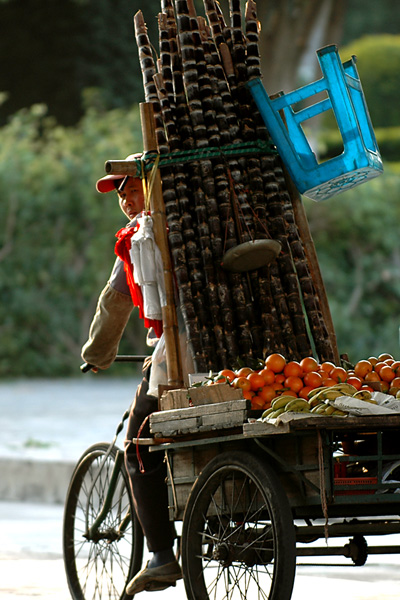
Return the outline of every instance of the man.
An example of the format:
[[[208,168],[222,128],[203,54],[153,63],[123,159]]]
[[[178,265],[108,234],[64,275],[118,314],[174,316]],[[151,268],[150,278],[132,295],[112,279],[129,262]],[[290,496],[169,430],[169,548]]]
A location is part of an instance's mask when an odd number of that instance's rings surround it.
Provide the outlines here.
[[[153,553],[144,570],[137,574],[127,586],[126,590],[128,594],[133,595],[143,590],[152,591],[161,590],[173,585],[182,577],[181,570],[173,551],[173,546],[176,535],[174,524],[169,518],[165,463],[161,452],[149,453],[146,446],[141,446],[140,455],[141,465],[137,460],[135,444],[131,440],[137,437],[140,427],[142,437],[150,437],[148,416],[158,409],[158,403],[156,382],[151,381],[152,360],[147,360],[143,368],[143,379],[136,392],[136,396],[131,408],[125,444],[125,462],[130,479],[137,514],[147,541],[149,551]],[[133,308],[132,298],[136,302],[138,297],[137,290],[133,289],[132,278],[128,276],[132,266],[118,256],[109,280],[100,295],[94,317],[90,327],[89,338],[82,349],[82,357],[95,370],[108,368],[115,358],[121,338]],[[107,193],[116,189],[120,207],[129,220],[127,227],[121,231],[120,241],[138,228],[138,217],[144,208],[144,196],[141,178],[108,175],[100,179],[95,186],[100,193]],[[137,158],[138,155],[130,155],[126,160]],[[145,324],[151,326],[151,322],[145,320]],[[152,327],[149,331],[151,337]],[[149,380],[151,388],[149,393]]]

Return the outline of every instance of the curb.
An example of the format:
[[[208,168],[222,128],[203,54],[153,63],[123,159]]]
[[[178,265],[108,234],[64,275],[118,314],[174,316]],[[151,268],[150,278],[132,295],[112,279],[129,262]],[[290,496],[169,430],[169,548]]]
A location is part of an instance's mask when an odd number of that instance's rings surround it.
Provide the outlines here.
[[[0,457],[0,501],[8,501],[29,502],[51,504],[64,504],[69,484],[76,463],[61,461],[47,461],[23,459],[16,459]]]

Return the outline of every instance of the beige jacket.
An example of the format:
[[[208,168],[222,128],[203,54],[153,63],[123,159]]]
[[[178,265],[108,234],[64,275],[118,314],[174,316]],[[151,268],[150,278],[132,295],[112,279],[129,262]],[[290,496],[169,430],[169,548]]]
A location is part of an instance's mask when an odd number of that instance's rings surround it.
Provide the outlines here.
[[[87,363],[102,369],[107,369],[113,362],[117,354],[120,341],[129,318],[134,307],[132,301],[131,296],[116,290],[108,282],[100,296],[97,305],[96,311],[89,330],[89,338],[82,348],[82,357]]]

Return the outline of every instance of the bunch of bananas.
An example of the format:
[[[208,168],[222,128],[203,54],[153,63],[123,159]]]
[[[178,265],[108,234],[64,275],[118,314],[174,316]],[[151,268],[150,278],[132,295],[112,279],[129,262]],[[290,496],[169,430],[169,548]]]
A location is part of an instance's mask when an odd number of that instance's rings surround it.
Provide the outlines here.
[[[300,398],[293,398],[292,396],[282,395],[273,400],[270,408],[262,413],[261,420],[271,420],[286,412],[314,413],[327,416],[347,416],[347,413],[336,408],[328,403],[341,396],[350,396],[367,402],[376,403],[373,399],[371,393],[367,390],[357,390],[353,385],[346,383],[339,383],[332,386],[315,388],[308,393],[308,400]]]
[[[292,396],[285,395],[281,395],[273,400],[270,408],[263,412],[261,419],[275,419],[280,415],[285,412],[311,412],[311,408],[309,403],[307,400],[300,398],[295,398]]]

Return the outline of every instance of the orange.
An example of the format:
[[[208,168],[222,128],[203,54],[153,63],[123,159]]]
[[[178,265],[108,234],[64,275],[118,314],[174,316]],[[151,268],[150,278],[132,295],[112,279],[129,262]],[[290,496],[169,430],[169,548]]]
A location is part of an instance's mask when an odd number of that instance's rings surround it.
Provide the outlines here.
[[[236,377],[236,375],[233,370],[227,369],[222,369],[218,374],[218,378],[222,378],[224,377],[230,381],[228,382],[232,382]]]
[[[358,377],[354,376],[350,376],[347,380],[347,384],[348,383],[352,385],[358,390],[361,388],[362,384],[362,380]]]
[[[363,380],[366,382],[381,381],[380,376],[377,372],[373,371],[368,373],[367,373]]]
[[[389,383],[391,383],[391,387],[396,387],[400,388],[400,376],[396,377]]]
[[[335,367],[329,374],[330,378],[334,379],[337,382],[342,383],[347,381],[348,377],[347,371],[344,368],[340,367]]]
[[[265,366],[270,369],[276,373],[278,373],[282,372],[286,364],[286,360],[284,356],[278,353],[274,353],[270,355],[265,359]]]
[[[380,361],[374,366],[374,371],[379,374],[381,369],[382,368],[387,365],[384,363],[386,362]]]
[[[361,379],[363,379],[367,373],[372,371],[373,370],[373,366],[371,362],[367,360],[361,360],[356,363],[354,370],[355,375]]]
[[[284,388],[282,384],[282,383],[275,382],[270,386],[274,389],[276,393],[276,395],[280,395]]]
[[[257,395],[262,398],[265,402],[270,401],[276,397],[276,392],[273,387],[269,386],[266,386],[259,390]]]
[[[244,390],[242,391],[243,395],[243,398],[249,400],[251,400],[255,394],[252,391],[248,390]]]
[[[248,367],[243,367],[241,368],[235,372],[237,377],[245,377],[253,371],[254,370]]]
[[[286,377],[293,376],[300,377],[303,373],[302,367],[301,366],[299,362],[295,361],[289,361],[285,366],[283,372],[285,376]]]
[[[278,383],[283,383],[285,379],[285,375],[282,373],[277,373],[275,377],[275,382]]]
[[[313,387],[309,386],[305,386],[298,392],[298,396],[304,399],[308,400],[308,393],[314,389]]]
[[[383,381],[390,382],[395,379],[396,373],[392,370],[391,366],[383,366],[379,373],[379,376]]]
[[[290,389],[283,392],[283,395],[287,396],[291,396],[297,398],[298,396],[298,394],[293,390]]]
[[[287,377],[284,382],[284,386],[295,392],[299,392],[304,385],[302,380],[300,377],[291,375]]]
[[[259,410],[263,408],[265,403],[265,402],[262,398],[257,395],[254,395],[251,399],[251,408],[254,410]]]
[[[378,356],[378,361],[384,361],[388,359],[390,359],[394,360],[394,358],[391,354],[387,353],[383,353]]]
[[[269,385],[273,383],[275,380],[275,373],[270,369],[265,368],[258,372],[263,377],[265,384],[265,385]]]
[[[381,381],[380,384],[380,391],[383,393],[388,393],[390,388],[392,385],[391,381],[390,383],[385,381]]]
[[[395,373],[396,377],[400,377],[400,361],[395,361],[390,365],[392,369]]]
[[[372,387],[365,384],[359,389],[364,390],[366,390],[372,392],[370,393],[374,392],[374,389]]]
[[[374,367],[377,362],[378,362],[378,358],[374,356],[372,356],[367,359]]]
[[[251,390],[256,391],[265,386],[264,378],[261,375],[255,372],[248,374],[247,378],[251,385]]]
[[[326,377],[325,380],[323,377],[322,385],[326,387],[329,387],[334,385],[339,382],[330,377]]]
[[[336,369],[336,365],[329,361],[326,361],[321,363],[320,368],[321,369],[324,371],[329,374],[335,367]]]
[[[218,374],[210,384],[214,383],[215,384],[225,384],[228,382],[226,377],[224,376],[220,376]]]
[[[323,385],[322,383],[323,379],[321,375],[317,372],[313,371],[310,371],[305,374],[303,378],[304,385],[313,388],[319,387]]]
[[[318,367],[318,362],[312,357],[305,357],[307,358],[303,358],[300,362],[303,372],[308,373],[306,372],[317,371]]]
[[[243,392],[252,390],[251,389],[251,382],[245,377],[238,377],[233,380],[233,387],[238,389],[242,389]]]

